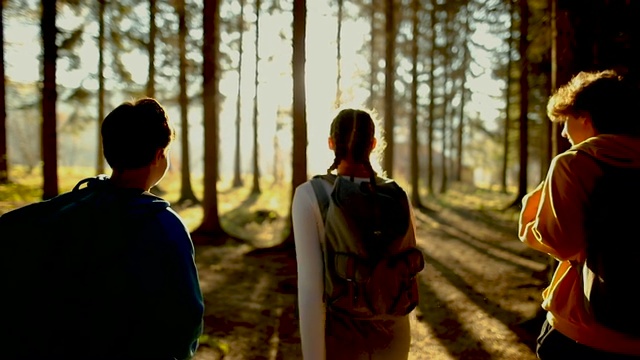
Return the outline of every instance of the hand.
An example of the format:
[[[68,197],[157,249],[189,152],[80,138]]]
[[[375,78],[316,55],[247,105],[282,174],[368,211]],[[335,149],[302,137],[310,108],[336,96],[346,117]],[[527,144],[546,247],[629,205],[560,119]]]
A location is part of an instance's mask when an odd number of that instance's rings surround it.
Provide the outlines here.
[[[523,198],[522,203],[521,221],[528,222],[533,220],[537,214],[538,209],[542,193],[544,182],[541,182],[535,189],[529,193]]]

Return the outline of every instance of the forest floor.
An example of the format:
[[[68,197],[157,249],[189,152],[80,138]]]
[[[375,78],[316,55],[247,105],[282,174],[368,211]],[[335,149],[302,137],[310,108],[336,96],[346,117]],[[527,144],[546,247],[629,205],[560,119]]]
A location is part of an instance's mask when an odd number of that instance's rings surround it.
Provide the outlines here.
[[[418,244],[425,256],[426,266],[420,275],[421,300],[412,320],[412,335],[410,359],[463,360],[480,359],[509,359],[522,360],[535,359],[535,340],[541,324],[535,320],[540,306],[542,290],[546,283],[547,256],[529,249],[516,238],[518,209],[502,210],[509,198],[494,192],[467,189],[463,191],[451,190],[446,197],[446,202],[430,202],[428,211],[416,211]],[[195,360],[223,359],[227,360],[256,359],[301,359],[300,340],[296,310],[296,291],[295,258],[294,253],[254,251],[260,244],[231,240],[220,246],[197,246],[196,257],[206,303],[205,334]]]

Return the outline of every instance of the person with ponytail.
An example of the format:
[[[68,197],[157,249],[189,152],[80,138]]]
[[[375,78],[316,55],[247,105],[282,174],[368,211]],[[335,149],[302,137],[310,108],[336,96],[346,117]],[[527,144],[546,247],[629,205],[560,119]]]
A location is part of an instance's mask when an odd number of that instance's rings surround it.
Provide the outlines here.
[[[323,258],[325,225],[322,212],[311,179],[296,188],[292,203],[292,218],[297,260],[298,282],[298,304],[302,355],[305,360],[368,359],[387,359],[400,360],[408,358],[410,342],[410,324],[408,315],[397,316],[384,320],[368,320],[344,318],[334,318],[334,314],[326,303],[327,296],[324,286],[326,272]],[[366,183],[373,184],[380,183],[382,176],[375,171],[370,159],[375,148],[380,145],[375,135],[376,129],[373,119],[369,112],[357,109],[345,109],[340,111],[331,123],[328,146],[333,152],[335,157],[327,172],[359,184]],[[415,246],[415,223],[413,209],[408,205],[408,223],[411,246]],[[333,191],[333,185],[324,180],[322,186],[328,195]],[[407,197],[405,191],[400,191],[400,195]]]

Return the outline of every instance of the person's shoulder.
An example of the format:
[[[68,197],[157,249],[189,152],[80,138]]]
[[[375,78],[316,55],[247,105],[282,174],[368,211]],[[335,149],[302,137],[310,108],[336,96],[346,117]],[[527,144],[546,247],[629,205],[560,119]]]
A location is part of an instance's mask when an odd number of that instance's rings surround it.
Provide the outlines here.
[[[184,224],[184,220],[178,212],[169,205],[163,207],[159,206],[153,212],[153,218],[158,222],[165,226],[175,226],[180,224]]]
[[[395,191],[399,193],[406,193],[406,190],[394,179],[390,177],[382,176],[378,176],[377,175],[376,180],[377,185],[390,190],[391,191]]]
[[[552,160],[552,164],[567,166],[573,167],[582,165],[586,163],[591,163],[594,161],[593,157],[578,144],[563,152],[555,156]]]
[[[560,177],[568,179],[577,178],[584,182],[585,178],[591,178],[597,176],[602,172],[601,166],[599,164],[598,160],[582,149],[579,144],[572,147],[564,152],[557,155],[552,159],[550,166],[550,172],[555,177]]]
[[[295,190],[296,193],[306,193],[313,192],[313,186],[311,182],[313,181],[313,178],[312,178],[298,185]]]

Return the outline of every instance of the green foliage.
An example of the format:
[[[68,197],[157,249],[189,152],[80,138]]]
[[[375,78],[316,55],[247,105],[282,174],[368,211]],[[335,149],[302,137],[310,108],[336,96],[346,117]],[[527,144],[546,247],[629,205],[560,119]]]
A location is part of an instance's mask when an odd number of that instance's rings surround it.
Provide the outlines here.
[[[0,185],[0,202],[23,203],[32,202],[37,200],[41,197],[42,193],[41,189],[33,185],[27,184],[20,184],[11,182],[13,183],[4,184]]]
[[[218,351],[222,353],[223,356],[226,356],[229,352],[230,348],[228,343],[222,339],[211,336],[207,334],[202,334],[199,339],[200,346],[206,346]]]

